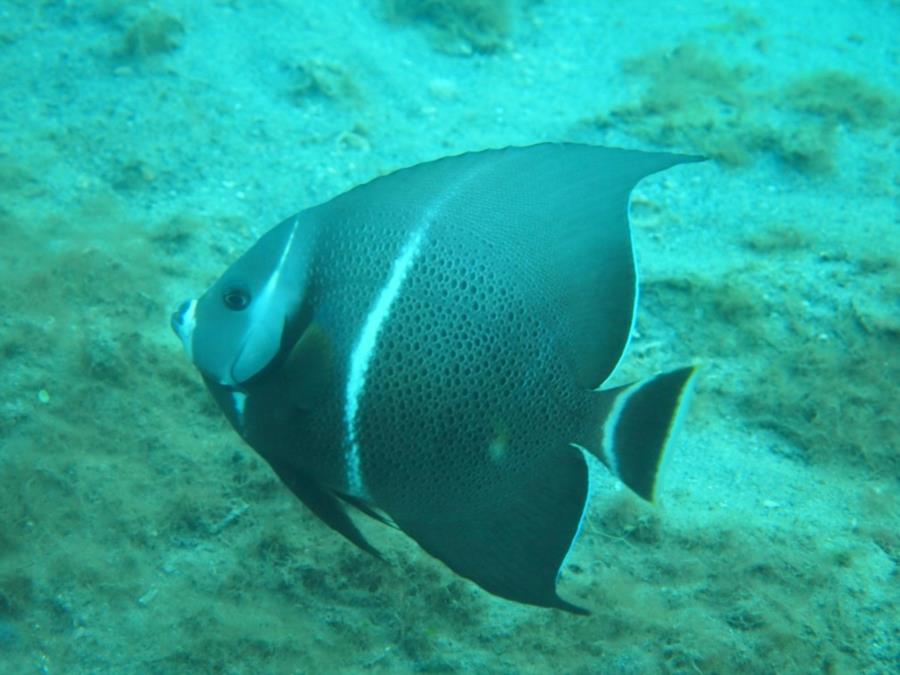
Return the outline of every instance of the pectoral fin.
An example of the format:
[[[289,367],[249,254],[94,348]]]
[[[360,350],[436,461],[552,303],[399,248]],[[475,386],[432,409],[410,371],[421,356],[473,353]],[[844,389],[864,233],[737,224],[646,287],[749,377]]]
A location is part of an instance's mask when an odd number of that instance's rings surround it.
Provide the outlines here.
[[[322,401],[326,399],[334,384],[334,367],[333,348],[329,337],[318,324],[312,323],[304,332],[291,351],[284,365],[284,376],[288,386],[288,393],[293,404],[300,410],[309,411],[316,409]]]

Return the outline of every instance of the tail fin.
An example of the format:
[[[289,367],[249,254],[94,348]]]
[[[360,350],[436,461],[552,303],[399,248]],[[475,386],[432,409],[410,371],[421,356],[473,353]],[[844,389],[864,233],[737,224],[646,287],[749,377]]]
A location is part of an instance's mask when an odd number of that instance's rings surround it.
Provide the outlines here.
[[[666,449],[674,435],[678,420],[691,390],[691,380],[697,368],[690,366],[654,376],[625,386],[597,392],[599,420],[603,420],[601,439],[595,438],[582,445],[596,456],[628,487],[645,500],[653,502]]]

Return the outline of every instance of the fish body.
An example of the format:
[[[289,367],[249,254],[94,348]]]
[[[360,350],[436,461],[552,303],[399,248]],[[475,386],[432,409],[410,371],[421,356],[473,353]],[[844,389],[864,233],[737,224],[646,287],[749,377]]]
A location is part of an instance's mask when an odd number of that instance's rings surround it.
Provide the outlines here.
[[[638,284],[627,213],[630,190],[645,175],[700,158],[571,144],[544,144],[466,154],[417,165],[379,178],[285,220],[260,238],[199,300],[186,302],[173,317],[173,327],[234,428],[320,518],[361,548],[376,553],[346,513],[347,505],[397,526],[451,568],[496,595],[521,602],[582,612],[556,594],[558,574],[582,524],[589,493],[586,453],[593,454],[643,498],[653,499],[658,470],[694,369],[686,367],[615,389],[601,388],[623,356],[634,321]]]

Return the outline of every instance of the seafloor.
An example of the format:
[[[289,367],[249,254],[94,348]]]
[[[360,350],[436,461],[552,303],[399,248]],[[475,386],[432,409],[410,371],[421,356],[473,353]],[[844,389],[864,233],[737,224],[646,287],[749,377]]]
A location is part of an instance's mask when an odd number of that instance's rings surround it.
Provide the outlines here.
[[[654,0],[338,0],[72,1],[0,1],[0,667],[3,673],[557,672],[562,673],[899,673],[900,451],[900,153],[900,4],[894,0],[792,1]],[[309,514],[226,425],[168,327],[176,303],[198,293],[259,235],[280,219],[383,172],[449,153],[548,140],[565,140],[706,154],[714,161],[677,168],[640,183],[631,206],[643,283],[637,332],[617,380],[696,361],[703,365],[692,407],[673,452],[660,506],[646,507],[598,469],[593,503],[583,535],[562,577],[561,594],[593,611],[590,618],[521,606],[495,598],[450,573],[397,531],[363,522],[367,534],[387,555],[387,565],[359,552]]]

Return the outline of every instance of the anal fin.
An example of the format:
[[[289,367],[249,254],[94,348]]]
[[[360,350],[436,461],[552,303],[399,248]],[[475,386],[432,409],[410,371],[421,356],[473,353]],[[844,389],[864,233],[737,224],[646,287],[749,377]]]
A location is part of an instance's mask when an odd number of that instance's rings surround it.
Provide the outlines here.
[[[534,471],[526,482],[514,475],[495,484],[496,498],[491,504],[460,503],[459,508],[447,513],[391,514],[399,527],[419,543],[421,547],[460,575],[469,579],[491,593],[514,601],[584,614],[589,612],[560,598],[555,591],[560,569],[577,534],[588,494],[588,471],[582,452],[570,445],[546,455],[546,462]]]

